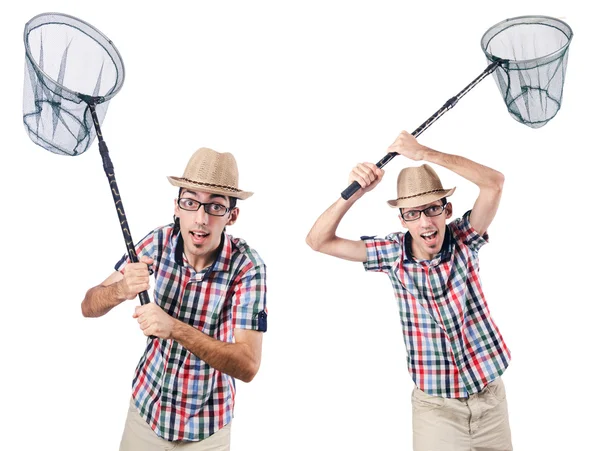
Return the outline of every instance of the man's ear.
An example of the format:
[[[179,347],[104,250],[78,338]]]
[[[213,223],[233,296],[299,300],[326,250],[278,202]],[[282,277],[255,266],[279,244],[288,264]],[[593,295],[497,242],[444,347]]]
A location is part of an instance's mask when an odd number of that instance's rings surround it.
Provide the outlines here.
[[[239,213],[239,209],[236,207],[230,211],[230,216],[226,224],[226,226],[229,226],[234,224],[237,220]]]

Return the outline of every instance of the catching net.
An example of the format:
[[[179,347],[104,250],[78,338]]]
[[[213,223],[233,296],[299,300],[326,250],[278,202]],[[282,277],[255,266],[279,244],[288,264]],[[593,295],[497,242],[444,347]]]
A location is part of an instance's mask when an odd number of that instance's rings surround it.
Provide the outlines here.
[[[556,115],[561,106],[564,82],[567,64],[569,47],[573,34],[571,28],[564,22],[554,18],[542,16],[523,16],[505,20],[491,27],[482,37],[481,46],[489,61],[503,60],[502,64],[495,70],[494,77],[510,113],[514,119],[532,128],[540,128]]]
[[[68,15],[56,13],[46,13],[34,17],[25,25],[24,38],[26,60],[23,119],[27,133],[33,142],[56,154],[74,156],[80,155],[86,151],[97,136],[104,169],[108,180],[128,253],[131,262],[138,261],[107,145],[101,131],[101,124],[106,113],[109,101],[122,87],[124,79],[124,66],[120,55],[113,43],[98,30],[82,20]],[[143,290],[139,295],[142,305],[150,302],[148,292]]]
[[[482,38],[481,45],[490,64],[480,75],[456,95],[449,99],[443,106],[411,133],[417,137],[449,110],[455,106],[457,102],[487,76],[493,73],[511,115],[518,121],[533,128],[540,128],[556,115],[561,105],[568,50],[573,34],[571,29],[564,21],[544,16],[521,16],[503,21],[490,28]],[[343,199],[348,200],[361,186],[355,180],[340,194]],[[378,162],[377,165],[380,169],[398,154],[390,152]]]
[[[54,153],[72,156],[80,155],[88,149],[97,134],[88,104],[94,104],[99,126],[103,121],[110,99],[121,89],[124,79],[124,67],[120,54],[109,39],[90,24],[68,15],[55,13],[46,13],[34,17],[25,25],[24,38],[26,53],[23,118],[27,133],[35,143]]]

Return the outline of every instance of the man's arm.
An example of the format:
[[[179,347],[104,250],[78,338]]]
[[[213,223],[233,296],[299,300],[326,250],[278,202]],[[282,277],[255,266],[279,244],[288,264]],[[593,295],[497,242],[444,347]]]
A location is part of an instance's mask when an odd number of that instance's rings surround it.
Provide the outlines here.
[[[140,263],[131,263],[125,266],[123,275],[117,271],[113,272],[108,278],[99,285],[88,290],[81,305],[82,313],[84,317],[99,317],[104,315],[113,308],[126,300],[135,298],[140,292],[149,289],[149,282],[148,265],[152,264],[153,260],[147,257],[142,257]]]
[[[244,382],[250,382],[258,372],[261,361],[263,333],[256,330],[234,329],[235,343],[228,343],[217,340],[186,324],[176,320],[172,337],[188,350],[214,368]]]
[[[362,163],[355,167],[350,175],[349,184],[357,180],[361,187],[348,201],[340,198],[323,213],[317,220],[307,236],[306,241],[313,250],[347,260],[361,262],[367,261],[367,253],[366,246],[362,240],[351,240],[338,237],[336,231],[342,219],[355,202],[367,192],[371,191],[382,179],[384,171],[371,163]]]
[[[235,342],[231,343],[220,341],[209,336],[189,325],[170,316],[156,304],[152,303],[142,306],[137,306],[133,317],[137,319],[144,334],[148,336],[152,335],[165,339],[174,339],[184,347],[212,367],[244,382],[250,382],[256,374],[260,366],[262,345],[262,332],[242,329],[234,329]]]
[[[503,174],[495,170],[460,156],[443,153],[419,144],[415,138],[404,130],[387,150],[399,153],[414,161],[424,160],[444,167],[474,183],[479,187],[480,193],[474,204],[470,217],[471,226],[481,235],[485,233],[495,216],[500,202],[504,180]]]

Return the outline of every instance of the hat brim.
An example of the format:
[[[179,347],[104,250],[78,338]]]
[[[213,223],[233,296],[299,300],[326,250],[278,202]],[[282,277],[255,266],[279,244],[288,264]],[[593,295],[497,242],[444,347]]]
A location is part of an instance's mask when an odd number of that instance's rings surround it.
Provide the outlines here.
[[[239,200],[244,200],[255,194],[252,192],[248,192],[233,188],[223,186],[192,181],[178,177],[167,176],[170,183],[175,186],[188,189],[194,191],[198,191],[238,198]]]
[[[427,204],[446,197],[451,196],[454,192],[456,188],[454,188],[447,190],[443,189],[435,192],[415,195],[409,197],[390,200],[387,201],[388,205],[393,208],[408,208],[415,207]]]

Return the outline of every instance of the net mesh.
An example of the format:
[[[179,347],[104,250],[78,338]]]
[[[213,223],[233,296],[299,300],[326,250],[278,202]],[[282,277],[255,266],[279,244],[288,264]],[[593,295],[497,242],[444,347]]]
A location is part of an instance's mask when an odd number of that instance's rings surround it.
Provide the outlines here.
[[[109,101],[121,88],[124,80],[124,66],[118,51],[107,37],[87,23],[67,15],[55,13],[37,15],[26,24],[24,34],[26,53],[23,111],[23,120],[27,133],[35,143],[54,153],[73,156],[79,155],[88,149],[96,135],[88,104],[95,103],[98,119],[101,125],[107,110]]]
[[[510,113],[516,120],[533,128],[540,128],[556,115],[561,106],[564,82],[567,64],[569,47],[573,34],[571,28],[564,22],[555,18],[540,16],[523,16],[506,20],[490,28],[483,36],[481,46],[489,61],[504,60],[494,73],[494,77]]]

